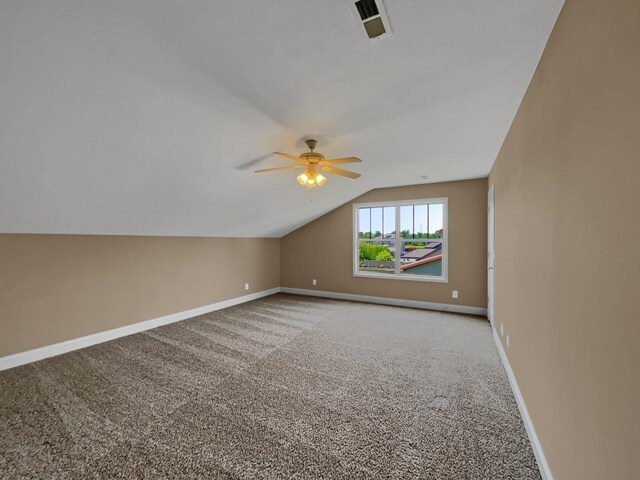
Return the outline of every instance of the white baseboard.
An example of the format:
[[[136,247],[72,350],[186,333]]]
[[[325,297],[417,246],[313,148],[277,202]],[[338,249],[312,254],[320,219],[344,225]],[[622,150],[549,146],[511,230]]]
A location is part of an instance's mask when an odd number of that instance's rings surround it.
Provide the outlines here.
[[[487,316],[487,309],[483,308],[460,305],[437,303],[422,301],[398,299],[394,298],[362,295],[303,289],[296,288],[281,287],[280,291],[286,293],[320,297],[386,305],[405,307],[421,309],[450,312],[469,314]]]
[[[250,301],[281,292],[300,295],[313,296],[388,305],[486,316],[486,309],[474,307],[409,300],[321,291],[281,287],[262,291],[161,317],[74,339],[39,348],[7,356],[0,357],[0,371],[26,364],[118,338],[158,327]]]
[[[268,296],[281,292],[285,293],[397,306],[486,316],[487,310],[483,308],[458,305],[351,294],[284,287],[277,287],[272,289],[262,291],[161,317],[78,338],[0,358],[0,371],[26,364],[118,338],[158,327]],[[516,379],[496,330],[492,328],[494,339],[509,380],[538,464],[543,480],[554,480],[517,383]]]
[[[280,287],[270,289],[192,309],[145,321],[94,334],[19,353],[7,356],[0,357],[0,371],[26,364],[93,345],[183,320],[257,299],[280,292]]]
[[[520,391],[514,374],[501,342],[499,335],[496,330],[492,328],[494,339],[501,359],[505,369],[520,412],[523,419],[526,430],[543,480],[553,480],[553,477],[530,417],[524,400]]]

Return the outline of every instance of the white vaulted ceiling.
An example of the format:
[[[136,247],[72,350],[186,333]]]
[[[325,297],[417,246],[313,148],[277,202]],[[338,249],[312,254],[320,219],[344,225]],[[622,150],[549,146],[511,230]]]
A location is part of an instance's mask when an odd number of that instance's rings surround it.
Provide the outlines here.
[[[372,188],[419,183],[463,179],[487,175],[529,83],[562,4],[562,0],[384,0],[394,35],[377,41],[365,40],[345,0],[215,0],[41,1],[7,0],[0,3],[0,232],[215,236],[280,236]],[[318,150],[328,157],[355,155],[365,161],[351,168],[363,175],[355,181],[332,175],[309,202],[309,192],[295,182],[296,170],[257,175],[252,170],[288,164],[268,153],[277,150],[299,155],[306,135],[320,139]]]

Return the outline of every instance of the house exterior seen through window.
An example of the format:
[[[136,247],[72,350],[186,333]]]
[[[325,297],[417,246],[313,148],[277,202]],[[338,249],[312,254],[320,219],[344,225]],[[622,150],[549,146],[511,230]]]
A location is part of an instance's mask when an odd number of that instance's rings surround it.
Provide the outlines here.
[[[447,198],[428,199],[360,204],[353,205],[354,225],[354,276],[440,282],[447,282],[448,250],[447,211]]]

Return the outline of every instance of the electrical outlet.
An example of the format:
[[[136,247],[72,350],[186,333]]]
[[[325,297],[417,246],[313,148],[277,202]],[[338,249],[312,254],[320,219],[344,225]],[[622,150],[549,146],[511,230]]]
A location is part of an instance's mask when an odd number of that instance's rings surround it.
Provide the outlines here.
[[[504,325],[502,322],[500,325],[500,332],[501,336],[504,336]]]
[[[245,290],[247,290],[248,292],[249,288],[249,283],[245,283]]]
[[[506,344],[507,348],[509,348],[510,338],[509,340],[509,335],[507,335],[506,338]]]
[[[457,299],[458,297],[458,292],[457,290],[453,290],[452,293],[452,298]]]
[[[312,285],[315,286],[317,285],[317,280],[315,279],[312,280]]]

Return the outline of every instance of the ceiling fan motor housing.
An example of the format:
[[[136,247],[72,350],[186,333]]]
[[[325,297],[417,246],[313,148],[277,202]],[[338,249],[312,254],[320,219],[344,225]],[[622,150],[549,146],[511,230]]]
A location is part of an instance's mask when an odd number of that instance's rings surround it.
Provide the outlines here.
[[[321,153],[315,152],[304,152],[306,153],[302,153],[299,157],[300,159],[310,163],[317,163],[321,161],[325,158]]]

